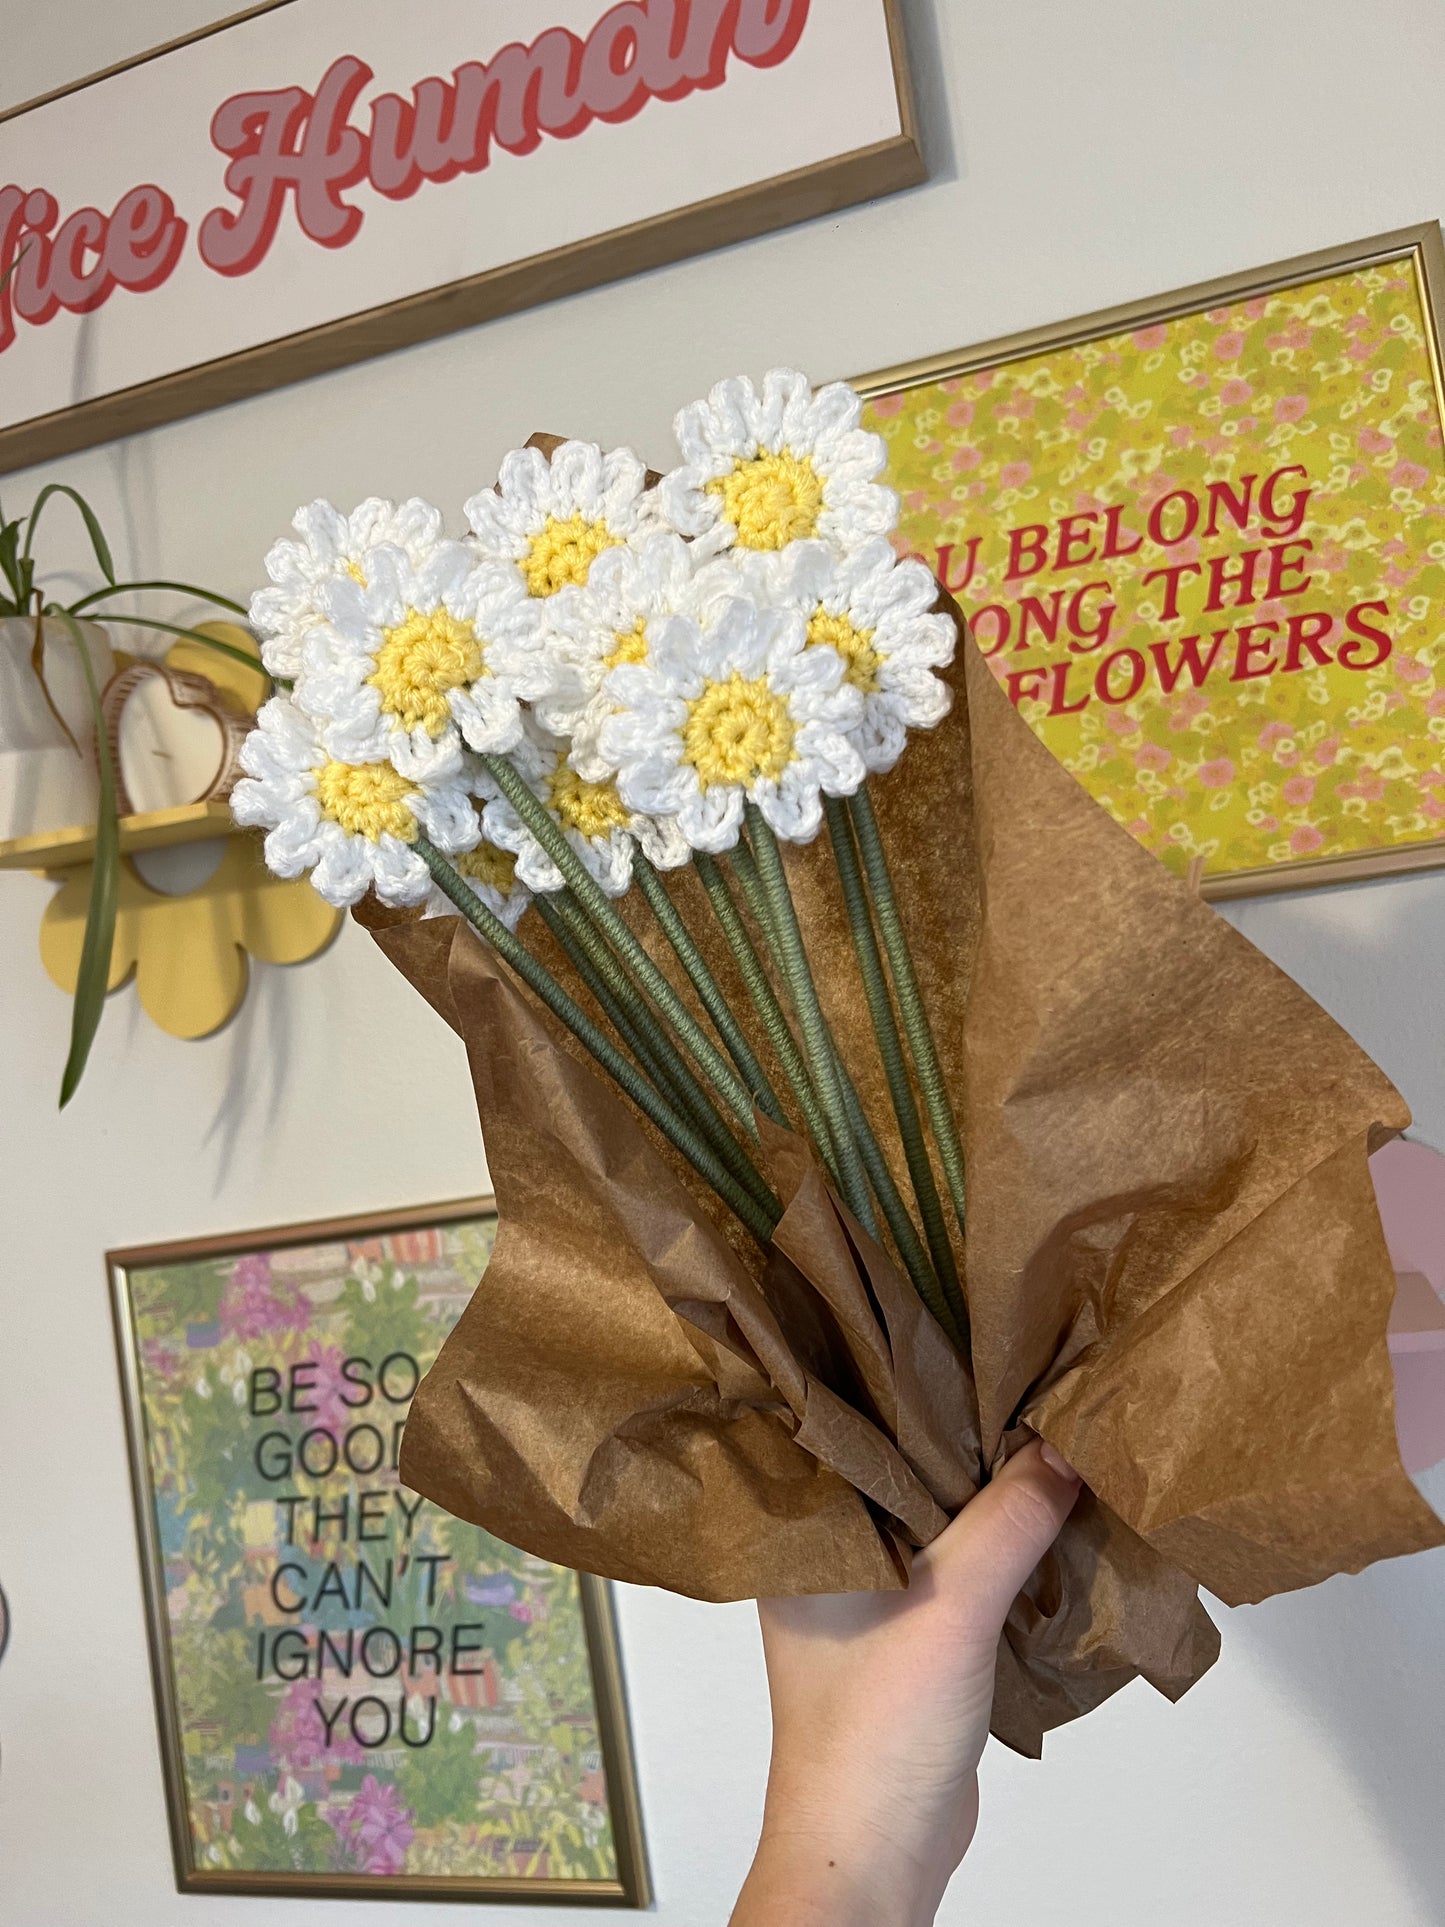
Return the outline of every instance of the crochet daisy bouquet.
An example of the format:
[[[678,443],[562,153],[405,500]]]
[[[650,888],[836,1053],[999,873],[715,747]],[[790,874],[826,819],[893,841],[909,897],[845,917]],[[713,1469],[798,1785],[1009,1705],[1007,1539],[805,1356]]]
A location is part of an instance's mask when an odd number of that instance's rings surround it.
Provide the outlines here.
[[[1242,1602],[1437,1541],[1441,1528],[1399,1466],[1385,1337],[1393,1283],[1365,1163],[1373,1141],[1409,1121],[1392,1086],[1325,1014],[1106,817],[1012,711],[927,566],[893,552],[897,505],[852,391],[780,373],[724,382],[677,418],[681,465],[659,478],[635,454],[536,436],[469,505],[462,540],[422,501],[302,510],[251,610],[280,693],[261,711],[233,802],[240,822],[265,826],[267,862],[347,906],[466,1043],[501,1220],[493,1262],[413,1404],[401,1465],[413,1488],[544,1558],[710,1598],[906,1585],[910,1556],[1035,1432],[1079,1467],[1088,1490],[1010,1619],[1001,1648],[994,1730],[1022,1751],[1140,1674],[1175,1697],[1210,1665],[1219,1643],[1197,1588]]]

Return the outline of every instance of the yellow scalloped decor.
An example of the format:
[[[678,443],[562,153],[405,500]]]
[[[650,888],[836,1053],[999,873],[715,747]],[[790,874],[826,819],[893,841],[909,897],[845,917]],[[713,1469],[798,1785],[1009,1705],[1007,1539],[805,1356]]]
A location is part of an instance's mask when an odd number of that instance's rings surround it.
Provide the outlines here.
[[[230,1018],[246,994],[250,958],[277,964],[299,963],[318,955],[335,937],[343,915],[322,901],[305,877],[291,882],[272,876],[262,861],[259,842],[250,835],[231,836],[219,867],[201,886],[185,895],[170,895],[150,888],[126,860],[121,863],[116,931],[108,989],[117,989],[134,974],[141,1005],[156,1025],[177,1038],[196,1039],[214,1032]],[[49,976],[60,988],[72,994],[76,985],[91,882],[91,865],[71,869],[41,917],[40,954]]]

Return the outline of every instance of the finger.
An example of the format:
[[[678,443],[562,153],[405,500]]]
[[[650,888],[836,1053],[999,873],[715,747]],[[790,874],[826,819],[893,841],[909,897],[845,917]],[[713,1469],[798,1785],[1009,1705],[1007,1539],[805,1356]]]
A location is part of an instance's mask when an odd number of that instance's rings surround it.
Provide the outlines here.
[[[1035,1441],[1016,1454],[956,1518],[928,1552],[941,1584],[957,1584],[968,1592],[971,1607],[1001,1626],[1014,1600],[1056,1538],[1082,1490],[1079,1477],[1053,1448]]]

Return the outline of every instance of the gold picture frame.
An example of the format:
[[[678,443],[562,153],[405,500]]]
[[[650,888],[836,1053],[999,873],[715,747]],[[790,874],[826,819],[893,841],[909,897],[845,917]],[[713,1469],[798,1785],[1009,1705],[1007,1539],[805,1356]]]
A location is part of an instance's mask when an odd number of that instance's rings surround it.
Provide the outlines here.
[[[455,1874],[398,1870],[262,1868],[213,1865],[197,1829],[198,1812],[217,1803],[202,1801],[188,1774],[187,1760],[197,1757],[198,1742],[224,1754],[227,1738],[212,1717],[198,1722],[196,1705],[185,1706],[178,1673],[176,1641],[183,1622],[174,1617],[167,1591],[191,1583],[184,1569],[184,1554],[163,1544],[151,1437],[152,1411],[147,1399],[174,1399],[174,1379],[152,1365],[152,1382],[147,1383],[146,1347],[154,1361],[158,1345],[177,1345],[176,1333],[158,1339],[153,1310],[167,1291],[193,1292],[181,1309],[207,1311],[204,1273],[229,1270],[229,1284],[222,1285],[221,1309],[234,1331],[249,1332],[247,1360],[266,1357],[265,1306],[253,1297],[261,1281],[256,1261],[264,1256],[266,1289],[272,1292],[274,1314],[291,1320],[288,1353],[300,1353],[306,1341],[313,1357],[319,1354],[302,1319],[310,1302],[308,1294],[285,1283],[284,1267],[279,1284],[273,1258],[287,1259],[309,1277],[325,1305],[324,1294],[335,1284],[334,1265],[327,1275],[324,1255],[330,1248],[345,1247],[352,1264],[374,1249],[384,1254],[400,1251],[413,1262],[430,1261],[432,1297],[437,1298],[436,1267],[442,1265],[441,1292],[447,1291],[445,1233],[457,1234],[496,1222],[494,1199],[484,1196],[414,1209],[375,1213],[206,1238],[128,1248],[106,1253],[127,1435],[130,1478],[136,1515],[148,1640],[169,1826],[178,1891],[329,1898],[423,1899],[472,1903],[496,1901],[644,1909],[650,1905],[651,1890],[619,1648],[609,1584],[592,1576],[564,1574],[540,1561],[528,1562],[561,1583],[549,1585],[547,1624],[565,1626],[565,1615],[572,1610],[569,1580],[577,1579],[575,1603],[589,1681],[588,1704],[593,1711],[605,1810],[614,1868],[609,1877],[554,1877],[549,1873]],[[336,1779],[338,1768],[320,1757],[314,1738],[308,1743],[316,1756],[308,1769],[300,1764],[300,1751],[267,1773],[258,1769],[248,1798],[258,1817],[252,1827],[268,1826],[268,1817],[286,1811],[286,1799],[267,1798],[266,1788],[274,1778],[276,1797],[307,1791],[317,1775]],[[205,1341],[214,1336],[208,1325],[185,1327],[185,1372],[195,1372],[199,1360],[208,1377]],[[240,1593],[246,1606],[254,1605],[264,1588],[256,1581],[254,1529],[241,1550],[252,1585]],[[454,1673],[471,1678],[496,1657],[469,1640],[462,1642],[462,1653],[484,1659],[482,1668],[456,1666],[456,1650],[452,1655]],[[317,1830],[301,1801],[293,1805],[300,1822],[293,1830],[292,1839],[316,1838]],[[257,1654],[264,1654],[269,1631],[248,1617],[246,1627],[248,1671],[251,1639],[257,1639]],[[587,1728],[588,1711],[568,1710],[549,1702],[549,1716]],[[229,1819],[237,1831],[246,1824],[239,1787],[231,1793]],[[303,1389],[314,1393],[321,1390],[317,1367],[302,1360]],[[137,1308],[134,1288],[137,1280],[155,1281],[146,1307]],[[382,1275],[373,1287],[383,1301],[388,1288],[387,1267],[396,1261],[377,1259]],[[277,1680],[295,1684],[295,1675],[281,1672],[278,1640],[271,1648]],[[235,1286],[240,1262],[251,1263],[244,1292],[238,1296]],[[322,1688],[321,1655],[336,1656],[316,1638],[318,1693]],[[245,1508],[233,1495],[230,1514],[253,1520],[255,1507]],[[520,1857],[539,1863],[534,1841],[526,1840]],[[402,1353],[396,1349],[386,1362],[394,1383]],[[478,1530],[453,1521],[449,1531],[485,1538]],[[417,1683],[403,1675],[404,1688],[398,1724],[404,1731],[405,1689]],[[285,1583],[299,1593],[304,1587],[293,1566]],[[334,1729],[346,1738],[339,1711],[332,1716]],[[378,1391],[387,1373],[383,1367],[372,1374]],[[440,1692],[443,1664],[435,1660],[436,1686]],[[434,1588],[438,1569],[433,1554],[429,1571]],[[359,1607],[364,1587],[358,1577],[355,1593]],[[286,1776],[295,1772],[302,1776],[287,1789]],[[346,1839],[344,1810],[337,1841]],[[353,1780],[362,1769],[353,1762],[348,1770]],[[166,1511],[174,1540],[174,1511]],[[478,1626],[463,1626],[463,1633],[479,1634]],[[230,1312],[226,1312],[225,1291],[232,1291]],[[395,1339],[395,1306],[388,1329]],[[401,1821],[392,1850],[407,1825]],[[326,1746],[330,1747],[333,1728],[326,1728]],[[438,1714],[433,1712],[431,1732],[436,1733]],[[264,1662],[258,1657],[256,1671],[259,1680]],[[595,1769],[593,1773],[592,1800],[596,1800]],[[393,1586],[388,1563],[387,1593]],[[357,1538],[362,1537],[357,1505]],[[170,1451],[175,1441],[168,1436],[165,1448]],[[341,1615],[353,1622],[360,1614]],[[393,1632],[400,1654],[401,1637]],[[193,1296],[199,1281],[202,1296]],[[288,1331],[277,1327],[283,1341]],[[469,1606],[472,1613],[488,1609]],[[283,1844],[283,1851],[299,1851]]]
[[[874,414],[868,425],[885,432],[889,425],[877,414],[880,400],[890,408],[901,395],[909,403],[926,389],[932,404],[941,385],[964,383],[1078,349],[1080,365],[1146,330],[1158,334],[1176,324],[1284,296],[1310,285],[1402,265],[1418,300],[1423,352],[1437,424],[1445,421],[1445,381],[1442,377],[1442,318],[1445,314],[1445,249],[1439,224],[1431,221],[1333,247],[981,343],[969,348],[915,360],[860,376],[851,383]],[[1276,860],[1193,872],[1205,897],[1218,900],[1406,873],[1445,865],[1445,825],[1438,834],[1371,849]],[[920,518],[909,521],[907,474],[900,480],[896,462],[894,478],[906,496],[901,534],[928,560],[928,544],[919,538]],[[1441,500],[1444,473],[1436,447],[1432,493]],[[1111,370],[1115,383],[1127,390],[1128,371]],[[1024,519],[1043,523],[1047,511],[1040,506]]]
[[[793,225],[916,185],[927,179],[899,0],[882,0],[899,112],[899,134],[842,155],[471,276],[22,422],[0,426],[0,474],[146,430],[510,314]],[[1,124],[297,0],[264,1],[1,113]]]

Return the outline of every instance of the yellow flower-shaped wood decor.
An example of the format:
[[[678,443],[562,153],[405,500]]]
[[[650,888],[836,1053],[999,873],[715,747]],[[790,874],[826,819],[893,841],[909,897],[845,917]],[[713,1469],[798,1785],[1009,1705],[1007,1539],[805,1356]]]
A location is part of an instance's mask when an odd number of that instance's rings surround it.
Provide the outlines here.
[[[108,988],[114,991],[134,976],[140,1003],[158,1027],[179,1038],[197,1039],[218,1030],[238,1008],[248,987],[249,958],[285,965],[316,957],[336,936],[343,914],[325,903],[303,878],[291,881],[273,877],[264,864],[259,835],[230,834],[220,866],[193,890],[176,896],[149,887],[127,858],[120,865],[117,919]],[[60,887],[43,914],[39,950],[47,973],[59,987],[73,994],[77,979],[91,882],[90,864],[59,872]],[[197,672],[228,688],[252,708],[265,686],[261,676],[195,644],[179,643],[166,658],[171,667]],[[222,624],[206,626],[229,643],[255,647],[246,631]]]
[[[296,963],[317,955],[335,937],[343,914],[324,903],[304,878],[292,882],[273,877],[263,865],[259,837],[232,836],[219,868],[194,891],[177,897],[151,889],[125,860],[121,865],[115,938],[108,988],[114,991],[134,974],[139,998],[150,1019],[171,1035],[192,1040],[212,1033],[228,1020],[245,996],[249,956],[268,963]],[[71,871],[43,915],[39,948],[47,973],[63,990],[75,991],[90,888],[89,865]]]

